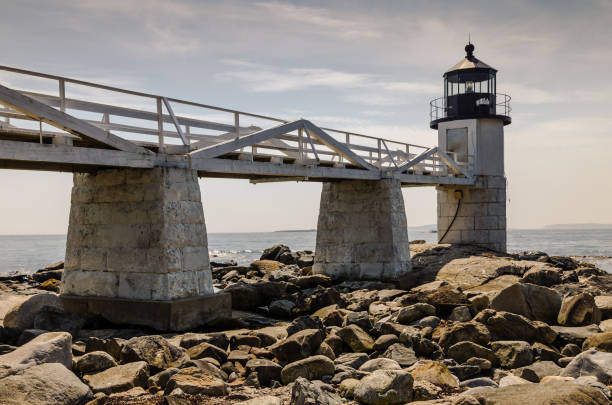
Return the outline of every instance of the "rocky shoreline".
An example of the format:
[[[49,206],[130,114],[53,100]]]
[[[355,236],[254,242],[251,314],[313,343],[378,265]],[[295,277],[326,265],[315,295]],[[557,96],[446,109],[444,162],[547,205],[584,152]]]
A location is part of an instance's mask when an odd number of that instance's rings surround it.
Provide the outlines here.
[[[430,404],[449,405],[504,404],[609,404],[612,396],[612,274],[568,257],[549,256],[544,253],[500,254],[476,247],[411,243],[413,273],[393,284],[374,281],[338,281],[311,272],[313,252],[293,252],[283,244],[272,247],[248,267],[230,263],[212,263],[215,288],[232,294],[234,316],[202,330],[179,333],[161,333],[140,328],[111,325],[100,319],[82,319],[64,311],[57,296],[62,271],[60,262],[31,275],[0,276],[0,404],[247,404],[252,405],[301,404]]]

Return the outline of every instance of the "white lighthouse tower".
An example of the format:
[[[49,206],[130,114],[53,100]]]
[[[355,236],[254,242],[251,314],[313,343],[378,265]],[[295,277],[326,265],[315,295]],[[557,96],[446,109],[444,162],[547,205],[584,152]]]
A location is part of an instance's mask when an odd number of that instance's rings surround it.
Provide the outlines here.
[[[496,70],[474,56],[474,45],[470,43],[465,48],[466,56],[444,74],[444,96],[431,102],[431,117],[430,128],[438,130],[438,143],[440,150],[444,151],[459,163],[470,167],[475,179],[474,185],[469,187],[443,186],[437,187],[437,223],[439,243],[472,244],[481,246],[497,251],[506,252],[506,179],[504,173],[504,126],[511,123],[510,112],[510,99],[508,95],[496,93]]]

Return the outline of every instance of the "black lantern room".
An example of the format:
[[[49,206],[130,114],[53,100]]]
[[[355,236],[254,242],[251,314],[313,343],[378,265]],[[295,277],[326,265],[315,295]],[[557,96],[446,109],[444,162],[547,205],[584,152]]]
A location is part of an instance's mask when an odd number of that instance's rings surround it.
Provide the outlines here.
[[[466,56],[454,66],[444,73],[444,97],[433,100],[430,104],[430,128],[437,129],[439,122],[462,119],[485,118],[501,118],[506,126],[511,123],[510,112],[510,97],[504,94],[496,94],[496,76],[497,70],[488,65],[474,56],[474,45],[470,43],[465,46]]]

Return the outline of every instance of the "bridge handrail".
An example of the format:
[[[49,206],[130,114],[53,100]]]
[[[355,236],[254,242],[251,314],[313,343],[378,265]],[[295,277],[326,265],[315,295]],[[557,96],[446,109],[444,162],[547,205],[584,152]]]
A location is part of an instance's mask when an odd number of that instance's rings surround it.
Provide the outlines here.
[[[149,98],[157,100],[165,96],[125,89],[67,77],[49,74],[7,66],[0,64],[0,70],[20,74],[55,80],[59,81],[59,86],[62,87],[67,83],[71,83],[84,86],[131,95]],[[169,101],[181,104],[240,115],[283,123],[289,122],[289,120],[231,109],[170,97],[165,98]],[[381,138],[355,132],[325,127],[320,128],[324,130],[336,133],[376,140],[383,139]],[[425,146],[407,143],[399,141],[389,140],[385,141],[411,147],[424,148],[428,148]],[[61,100],[62,94],[59,95]],[[64,92],[60,89],[60,93]]]

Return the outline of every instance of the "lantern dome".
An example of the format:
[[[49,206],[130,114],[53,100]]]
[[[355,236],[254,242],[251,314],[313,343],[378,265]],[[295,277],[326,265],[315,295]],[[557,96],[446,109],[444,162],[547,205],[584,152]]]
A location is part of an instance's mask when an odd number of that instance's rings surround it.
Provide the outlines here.
[[[474,56],[475,45],[469,43],[465,46],[466,56],[443,74],[444,82],[444,96],[434,100],[430,104],[430,127],[436,129],[439,122],[462,119],[481,118],[501,118],[506,126],[511,123],[510,112],[510,99],[508,95],[496,93],[496,78],[497,70]]]

